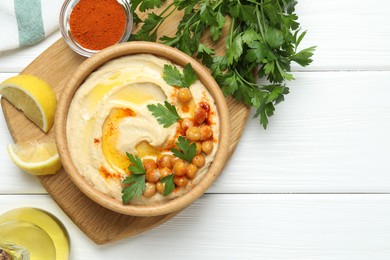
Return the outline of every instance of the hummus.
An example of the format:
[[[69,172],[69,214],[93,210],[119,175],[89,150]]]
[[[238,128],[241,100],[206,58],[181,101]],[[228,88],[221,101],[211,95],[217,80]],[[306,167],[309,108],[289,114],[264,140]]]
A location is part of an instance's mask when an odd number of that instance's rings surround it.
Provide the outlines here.
[[[134,197],[130,204],[146,204],[161,203],[182,195],[196,185],[207,171],[216,153],[219,135],[219,118],[214,100],[203,84],[198,80],[189,87],[193,99],[188,104],[182,104],[178,99],[178,88],[168,85],[163,78],[164,64],[173,65],[169,61],[152,55],[144,54],[126,56],[109,61],[91,74],[78,89],[70,105],[67,121],[67,139],[72,160],[81,175],[95,188],[101,192],[121,201],[122,197],[123,181],[130,173],[128,169],[130,162],[125,153],[136,155],[143,160],[148,158],[155,159],[163,154],[173,154],[170,150],[177,140],[178,136],[183,135],[183,127],[179,121],[166,128],[159,124],[157,120],[148,109],[147,105],[168,102],[175,106],[178,113],[182,119],[193,118],[197,108],[202,104],[206,104],[209,111],[207,121],[212,130],[212,135],[211,139],[214,145],[211,153],[205,156],[205,165],[199,168],[195,177],[188,180],[188,184],[184,187],[177,187],[169,195],[165,196],[158,192],[151,196]],[[176,66],[181,72],[183,68]]]

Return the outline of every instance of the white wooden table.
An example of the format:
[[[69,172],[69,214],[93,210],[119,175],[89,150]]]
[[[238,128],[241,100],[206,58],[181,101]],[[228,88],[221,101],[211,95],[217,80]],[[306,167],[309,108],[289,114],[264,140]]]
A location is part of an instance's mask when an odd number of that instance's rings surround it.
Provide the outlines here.
[[[386,0],[300,0],[297,9],[302,27],[309,30],[302,47],[318,45],[313,64],[307,68],[293,67],[296,80],[288,84],[291,91],[284,102],[278,106],[267,130],[263,130],[256,120],[250,119],[235,153],[218,180],[203,197],[170,221],[144,234],[107,245],[98,246],[82,233],[54,202],[35,178],[19,170],[8,157],[6,145],[12,141],[1,112],[0,119],[0,214],[16,207],[29,206],[38,207],[51,212],[63,222],[69,232],[71,240],[71,259],[184,259],[295,259],[390,260],[390,13],[390,1]],[[6,53],[0,54],[0,81],[19,72],[61,35],[57,32],[41,43],[33,47]]]

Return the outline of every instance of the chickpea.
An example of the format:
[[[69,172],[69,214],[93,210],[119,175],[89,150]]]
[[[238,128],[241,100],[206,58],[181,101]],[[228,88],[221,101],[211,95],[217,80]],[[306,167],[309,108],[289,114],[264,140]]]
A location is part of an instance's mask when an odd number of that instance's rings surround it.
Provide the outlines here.
[[[193,179],[196,175],[198,170],[197,166],[196,166],[193,164],[189,164],[186,169],[186,176],[191,179]]]
[[[192,98],[192,96],[190,90],[187,88],[180,88],[178,91],[178,92],[177,96],[179,101],[183,103],[188,103]]]
[[[146,171],[146,176],[145,176],[147,181],[150,182],[155,183],[159,180],[160,176],[160,173],[158,169],[150,169]]]
[[[205,157],[201,154],[197,155],[196,154],[193,158],[192,163],[193,164],[199,168],[200,168],[205,165]]]
[[[185,187],[188,183],[188,179],[186,177],[182,176],[183,177],[175,176],[174,178],[174,182],[176,186],[181,187]]]
[[[158,182],[155,184],[157,191],[161,194],[163,194],[165,189],[165,184],[160,182]]]
[[[193,126],[193,127],[188,128],[186,132],[186,137],[191,141],[199,141],[201,138],[201,132],[199,127],[197,127]]]
[[[202,142],[202,152],[206,154],[207,155],[211,153],[213,149],[213,143],[210,139],[209,141],[206,141]]]
[[[202,146],[200,142],[195,142],[196,146],[196,154],[200,154],[202,150]]]
[[[187,163],[182,160],[179,161],[175,163],[173,168],[173,172],[175,176],[182,176],[186,174],[186,171]]]
[[[193,126],[194,126],[193,120],[189,118],[184,118],[182,122],[181,123],[181,127],[184,133],[185,132],[186,132],[188,128],[192,127]]]
[[[171,163],[172,156],[170,155],[163,155],[159,157],[157,161],[159,167],[162,168],[170,168],[170,170],[173,166],[172,161]]]
[[[144,159],[143,161],[143,165],[146,171],[156,169],[157,167],[157,166],[156,162],[152,159]]]
[[[146,182],[146,188],[144,192],[143,193],[144,196],[148,198],[152,197],[156,192],[156,185],[154,183]]]
[[[199,125],[203,124],[206,119],[207,115],[206,111],[202,108],[197,108],[195,112],[194,119],[195,123]]]
[[[179,161],[183,161],[183,160],[175,156],[172,156],[171,161],[172,166],[173,166]]]
[[[162,179],[167,176],[172,174],[172,170],[166,167],[165,167],[161,169],[160,170],[160,179]]]
[[[203,125],[200,127],[201,135],[201,140],[206,140],[210,139],[213,133],[211,127],[207,125]]]

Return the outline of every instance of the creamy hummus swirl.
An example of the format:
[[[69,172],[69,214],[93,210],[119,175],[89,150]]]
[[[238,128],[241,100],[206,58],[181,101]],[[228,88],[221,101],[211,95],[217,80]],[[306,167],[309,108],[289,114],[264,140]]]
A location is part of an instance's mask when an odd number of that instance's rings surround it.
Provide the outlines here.
[[[128,168],[130,164],[125,152],[136,155],[142,158],[156,158],[159,153],[170,154],[169,148],[174,144],[178,134],[179,123],[174,124],[167,128],[160,125],[148,109],[146,105],[162,103],[166,100],[176,107],[181,118],[193,117],[195,106],[201,102],[207,102],[210,107],[211,124],[215,146],[212,153],[206,157],[206,164],[199,171],[196,177],[184,188],[177,189],[166,197],[158,193],[151,198],[140,197],[130,202],[137,204],[148,204],[161,202],[181,195],[197,183],[207,170],[217,150],[219,131],[219,121],[215,104],[212,97],[202,83],[198,79],[190,88],[193,99],[192,105],[182,107],[177,100],[177,88],[168,85],[163,78],[163,69],[165,64],[172,64],[168,61],[152,55],[140,54],[121,57],[108,62],[90,75],[79,88],[75,94],[69,109],[67,121],[67,135],[69,148],[72,159],[76,167],[86,180],[98,190],[121,201],[122,181],[129,173]]]

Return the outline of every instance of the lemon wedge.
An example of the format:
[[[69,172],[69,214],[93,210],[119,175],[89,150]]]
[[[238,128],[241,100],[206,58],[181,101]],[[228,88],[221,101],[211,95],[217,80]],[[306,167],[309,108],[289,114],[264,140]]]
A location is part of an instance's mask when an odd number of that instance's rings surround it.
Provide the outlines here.
[[[36,141],[26,142],[14,144],[10,144],[7,146],[8,152],[11,158],[18,167],[27,172],[34,175],[43,175],[54,174],[60,170],[62,166],[57,150],[54,140],[48,140],[44,139],[43,141]]]
[[[0,84],[0,94],[19,110],[23,111],[24,115],[37,125],[42,130],[47,133],[53,125],[57,101],[55,93],[49,84],[37,77],[32,75],[17,75],[6,80]]]

